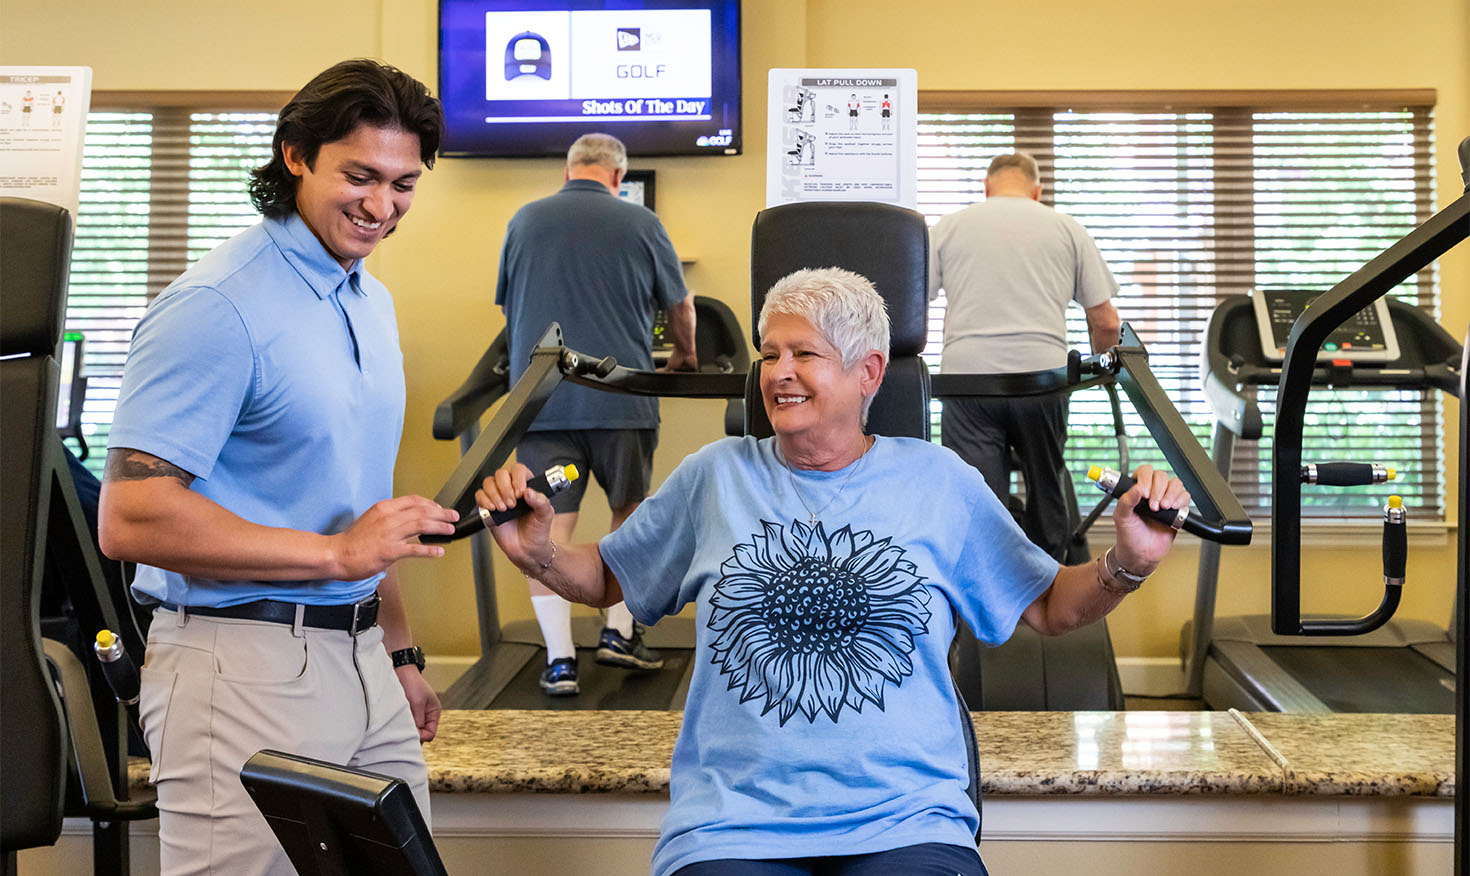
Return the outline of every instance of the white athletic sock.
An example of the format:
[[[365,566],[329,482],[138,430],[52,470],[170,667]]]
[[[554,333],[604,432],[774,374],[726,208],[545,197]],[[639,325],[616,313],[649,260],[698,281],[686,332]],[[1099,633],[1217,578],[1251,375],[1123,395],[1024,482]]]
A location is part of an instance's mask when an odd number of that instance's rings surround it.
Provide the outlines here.
[[[554,594],[548,595],[532,595],[531,600],[546,647],[548,664],[557,659],[575,657],[575,651],[571,631],[571,607],[568,601]]]
[[[620,602],[606,609],[606,626],[616,629],[625,639],[631,639],[634,631],[633,625],[634,621],[624,602]]]

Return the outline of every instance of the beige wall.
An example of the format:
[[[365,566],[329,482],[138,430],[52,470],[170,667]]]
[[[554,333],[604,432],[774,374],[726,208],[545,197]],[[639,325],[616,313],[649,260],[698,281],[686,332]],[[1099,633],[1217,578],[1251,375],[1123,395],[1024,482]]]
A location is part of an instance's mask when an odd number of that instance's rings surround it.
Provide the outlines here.
[[[692,290],[724,300],[748,323],[748,238],[751,219],[763,205],[766,69],[776,66],[915,66],[923,89],[1436,88],[1440,204],[1461,192],[1453,146],[1470,130],[1470,7],[1464,0],[1409,0],[1390,6],[1358,0],[1238,0],[1234,2],[1040,0],[1029,5],[976,3],[972,0],[806,0],[746,0],[744,7],[745,155],[731,158],[633,160],[658,171],[659,212],[681,254],[697,260],[687,273]],[[6,0],[0,37],[0,64],[90,64],[97,89],[294,89],[322,68],[348,55],[380,56],[433,84],[436,70],[435,4],[431,0],[286,2],[253,0],[220,5],[149,0],[119,6],[95,0],[59,0],[39,5]],[[459,380],[503,322],[492,304],[497,252],[505,224],[519,204],[555,190],[561,177],[558,161],[446,159],[426,178],[412,216],[372,260],[371,268],[396,293],[410,399],[397,479],[399,491],[434,494],[457,460],[457,448],[428,437],[432,408]],[[467,546],[460,544],[441,561],[408,563],[402,570],[420,639],[429,651],[471,653],[477,648]],[[1195,547],[1186,540],[1150,586],[1128,600],[1112,620],[1120,655],[1169,656],[1192,603]],[[1376,536],[1309,548],[1304,605],[1364,613],[1375,603]],[[1447,540],[1414,541],[1404,613],[1443,623],[1448,615],[1454,565],[1453,532]],[[719,402],[664,402],[664,430],[655,473],[661,479],[684,454],[722,434]],[[1265,611],[1269,572],[1266,540],[1225,554],[1222,612]],[[1458,338],[1470,317],[1470,251],[1463,247],[1443,261],[1444,323]],[[503,619],[530,616],[519,575],[502,563],[498,569]],[[1447,406],[1451,501],[1455,495],[1455,405]],[[606,512],[588,512],[582,530],[589,539],[606,527]]]

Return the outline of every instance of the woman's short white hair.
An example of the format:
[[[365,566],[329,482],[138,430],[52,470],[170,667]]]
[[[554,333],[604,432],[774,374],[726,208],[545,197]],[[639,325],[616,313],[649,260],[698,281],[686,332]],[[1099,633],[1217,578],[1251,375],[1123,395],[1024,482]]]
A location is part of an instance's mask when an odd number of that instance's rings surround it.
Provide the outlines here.
[[[778,280],[767,293],[758,320],[758,333],[764,336],[770,315],[787,314],[804,318],[839,352],[844,370],[850,369],[870,350],[880,351],[886,364],[888,359],[891,329],[885,303],[870,281],[862,275],[836,267],[798,270]]]

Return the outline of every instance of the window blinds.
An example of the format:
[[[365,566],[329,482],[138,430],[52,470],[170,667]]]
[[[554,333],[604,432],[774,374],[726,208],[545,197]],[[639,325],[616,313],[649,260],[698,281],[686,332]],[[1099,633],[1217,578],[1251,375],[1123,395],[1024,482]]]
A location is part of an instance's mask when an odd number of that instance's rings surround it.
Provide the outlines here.
[[[924,112],[919,120],[919,207],[930,222],[983,198],[983,179],[991,157],[1017,148],[1030,152],[1040,164],[1046,202],[1078,219],[1094,236],[1122,287],[1114,303],[1148,346],[1151,367],[1207,449],[1214,416],[1199,386],[1200,345],[1209,315],[1219,301],[1258,286],[1326,290],[1411,230],[1434,211],[1431,107],[1388,102],[1339,110],[1307,98],[1299,108],[1236,99],[1225,106],[1142,99],[1114,101],[1095,109],[1072,104],[956,107],[965,97],[947,94],[942,112]],[[1314,391],[1307,415],[1304,458],[1385,462],[1400,471],[1393,488],[1426,517],[1444,518],[1444,488],[1441,400],[1437,392],[1324,390]],[[1090,390],[1072,396],[1067,460],[1084,506],[1093,498],[1083,473],[1091,463],[1113,464],[1117,456],[1109,407],[1102,391]],[[1252,515],[1268,516],[1273,386],[1257,390],[1267,428],[1261,443],[1238,442],[1231,474],[1231,486]],[[1322,518],[1379,517],[1385,488],[1332,489],[1304,486],[1304,513]],[[1391,293],[1437,316],[1439,291],[1433,266]],[[1132,463],[1164,464],[1141,422],[1124,403]],[[932,305],[926,358],[937,366],[942,343],[943,297]],[[1086,349],[1085,323],[1080,308],[1069,308],[1069,340]]]

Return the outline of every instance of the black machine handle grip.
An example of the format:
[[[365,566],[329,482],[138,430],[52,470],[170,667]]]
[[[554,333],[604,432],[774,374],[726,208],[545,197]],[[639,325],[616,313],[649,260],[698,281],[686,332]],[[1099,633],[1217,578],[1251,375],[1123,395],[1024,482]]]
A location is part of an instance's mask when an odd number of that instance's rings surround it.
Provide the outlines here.
[[[116,699],[126,706],[136,706],[139,700],[140,678],[136,665],[124,649],[122,640],[111,631],[104,629],[98,633],[93,647],[104,676]]]
[[[1406,514],[1399,496],[1392,496],[1385,510],[1382,548],[1384,583],[1384,593],[1379,606],[1371,614],[1355,619],[1316,619],[1299,621],[1299,635],[1320,636],[1361,635],[1380,628],[1390,620],[1400,603],[1405,576],[1407,549]]]
[[[1361,486],[1379,484],[1396,478],[1396,471],[1381,464],[1371,463],[1337,462],[1307,464],[1302,466],[1302,482],[1327,486]]]
[[[1191,515],[1188,508],[1175,509],[1169,508],[1152,509],[1147,500],[1143,500],[1134,507],[1136,513],[1177,530],[1182,529],[1203,539],[1214,541],[1225,541],[1223,528]],[[1093,466],[1089,469],[1088,477],[1093,480],[1099,489],[1116,499],[1125,494],[1137,482],[1134,478],[1116,471]]]
[[[514,506],[504,511],[487,511],[481,508],[476,515],[464,515],[457,521],[453,535],[424,534],[419,537],[422,543],[441,544],[462,538],[486,528],[512,520],[529,512],[531,508],[524,498],[519,498]],[[527,486],[549,497],[561,492],[580,476],[574,464],[551,466],[541,475],[534,476],[527,482]]]
[[[1405,577],[1407,550],[1407,536],[1406,515],[1403,510],[1400,497],[1392,496],[1385,511],[1382,548],[1383,560],[1383,572],[1387,586],[1401,586]]]

